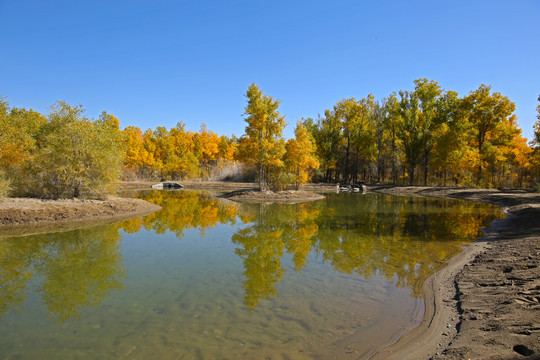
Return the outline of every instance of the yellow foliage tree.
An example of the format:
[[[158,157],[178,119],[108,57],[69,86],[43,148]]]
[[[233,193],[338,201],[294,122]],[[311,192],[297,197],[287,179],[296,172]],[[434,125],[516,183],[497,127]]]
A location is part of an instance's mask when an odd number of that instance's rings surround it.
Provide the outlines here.
[[[123,130],[123,134],[125,150],[124,166],[129,169],[133,169],[140,173],[144,173],[145,169],[151,169],[151,168],[155,161],[152,154],[145,147],[143,133],[139,127],[129,126]]]
[[[308,180],[310,171],[319,167],[319,162],[315,156],[315,146],[313,138],[304,125],[300,122],[298,122],[295,131],[295,138],[287,141],[286,145],[285,166],[288,172],[293,173],[296,189]]]
[[[201,126],[200,132],[191,134],[194,147],[194,154],[197,158],[199,163],[199,167],[202,168],[206,175],[208,174],[212,165],[215,165],[218,159],[220,151],[219,147],[220,143],[220,138],[215,132],[209,131],[204,123]]]
[[[40,147],[32,163],[31,173],[28,182],[33,185],[26,189],[28,194],[40,197],[60,198],[65,197],[99,197],[112,191],[119,178],[121,167],[122,155],[121,134],[118,120],[113,116],[103,112],[98,120],[93,121],[85,117],[83,106],[73,106],[63,101],[57,101],[48,117],[48,123],[40,127]]]
[[[241,138],[239,146],[240,158],[247,163],[256,165],[258,173],[259,187],[261,191],[267,189],[270,184],[270,175],[282,166],[282,157],[285,152],[284,140],[282,138],[282,131],[286,124],[284,118],[278,111],[279,101],[270,96],[265,95],[253,82],[248,89],[246,94],[247,102],[245,109],[245,120],[248,124],[245,129],[246,134]]]

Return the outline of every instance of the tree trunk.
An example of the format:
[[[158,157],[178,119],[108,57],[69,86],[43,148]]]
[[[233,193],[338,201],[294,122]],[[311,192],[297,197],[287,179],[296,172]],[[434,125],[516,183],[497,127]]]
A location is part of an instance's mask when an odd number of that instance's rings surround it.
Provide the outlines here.
[[[264,177],[264,166],[261,164],[259,164],[259,189],[260,191],[264,191],[265,190]]]
[[[345,168],[344,175],[345,179],[344,180],[345,184],[349,184],[349,165],[350,147],[350,137],[351,136],[347,135],[347,139],[346,156]]]
[[[397,181],[397,171],[395,162],[396,150],[395,137],[395,133],[394,126],[392,126],[392,170],[393,184],[395,185]]]
[[[424,165],[424,186],[427,186],[428,174],[428,170],[429,152],[427,148],[424,151],[425,162]]]

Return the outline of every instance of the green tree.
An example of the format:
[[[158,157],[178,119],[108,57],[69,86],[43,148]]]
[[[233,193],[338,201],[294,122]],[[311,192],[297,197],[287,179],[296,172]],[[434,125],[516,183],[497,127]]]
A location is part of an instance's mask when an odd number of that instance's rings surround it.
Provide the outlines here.
[[[532,141],[532,144],[538,146],[540,146],[540,96],[539,94],[538,99],[539,104],[538,104],[536,109],[537,111],[537,120],[535,123],[533,127],[534,129],[534,137]]]
[[[438,83],[432,80],[422,79],[418,79],[414,81],[415,85],[415,89],[414,91],[419,100],[420,114],[423,148],[424,172],[424,185],[427,185],[430,155],[433,145],[433,130],[439,125],[437,120],[441,119],[438,115],[438,103],[442,90]]]
[[[266,95],[253,83],[249,87],[246,93],[247,103],[245,110],[245,120],[247,123],[245,130],[245,135],[240,139],[239,154],[241,159],[250,164],[254,164],[257,168],[258,174],[259,187],[261,191],[266,190],[270,184],[269,183],[270,175],[282,166],[282,157],[285,152],[284,141],[282,137],[282,131],[286,124],[283,116],[281,116],[278,110],[280,100],[274,100],[273,97]]]
[[[361,108],[361,106],[357,100],[353,98],[346,99],[343,99],[337,102],[334,106],[334,112],[336,119],[338,119],[341,124],[345,154],[345,162],[343,170],[343,179],[345,183],[349,183],[351,181],[350,176],[351,171],[350,167],[351,159],[352,147],[354,144],[355,136],[355,132],[358,126]]]
[[[341,139],[341,126],[339,121],[336,117],[334,112],[330,110],[326,110],[323,118],[319,116],[316,125],[308,127],[315,141],[316,147],[316,153],[318,157],[324,173],[324,180],[328,182],[333,180],[338,171],[339,146]]]
[[[25,168],[30,167],[28,163],[32,160],[37,148],[37,137],[41,126],[46,122],[46,118],[36,111],[16,108],[10,109],[7,101],[0,97],[0,197],[7,196],[10,191],[17,195],[28,174],[25,173]]]
[[[401,100],[400,101],[399,113],[402,120],[398,135],[402,142],[406,162],[409,167],[409,184],[414,185],[414,174],[416,167],[420,161],[420,157],[424,151],[425,141],[425,133],[422,128],[422,120],[420,116],[419,100],[417,94],[406,91],[400,91]]]
[[[388,111],[386,105],[386,99],[383,99],[381,103],[377,102],[374,102],[374,106],[371,110],[371,122],[374,132],[376,142],[377,156],[377,182],[381,182],[381,178],[383,171],[383,159],[385,148],[385,142],[384,142],[388,127],[387,124],[389,119],[388,115]]]
[[[400,141],[398,135],[402,119],[400,115],[400,102],[398,101],[396,93],[392,93],[386,100],[385,106],[388,114],[388,119],[386,123],[387,133],[388,131],[390,160],[391,164],[392,180],[393,184],[396,184],[398,179],[398,168],[400,163],[401,155]]]
[[[40,197],[62,198],[69,197],[99,197],[111,191],[118,179],[120,174],[122,155],[122,139],[117,119],[104,112],[97,121],[93,122],[86,117],[82,106],[73,106],[63,101],[58,101],[53,107],[48,117],[48,123],[41,127],[39,137],[42,144],[33,163],[33,188],[28,191]]]

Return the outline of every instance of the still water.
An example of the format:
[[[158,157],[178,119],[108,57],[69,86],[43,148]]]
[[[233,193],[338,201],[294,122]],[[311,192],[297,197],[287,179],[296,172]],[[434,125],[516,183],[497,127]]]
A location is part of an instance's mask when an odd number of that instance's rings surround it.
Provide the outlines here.
[[[375,348],[419,323],[424,310],[421,289],[422,281],[460,251],[460,245],[474,240],[492,220],[502,216],[498,208],[490,205],[453,200],[399,197],[377,194],[328,194],[325,200],[301,204],[241,204],[217,198],[207,191],[145,191],[127,194],[161,205],[163,209],[144,218],[84,229],[28,236],[0,238],[0,359],[354,359],[366,357]]]

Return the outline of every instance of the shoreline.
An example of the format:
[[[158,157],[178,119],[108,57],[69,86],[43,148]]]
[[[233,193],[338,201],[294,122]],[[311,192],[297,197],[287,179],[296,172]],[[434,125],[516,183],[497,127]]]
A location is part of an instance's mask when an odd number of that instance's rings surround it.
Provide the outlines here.
[[[83,227],[98,225],[136,218],[161,210],[160,206],[138,199],[115,197],[109,197],[104,200],[90,200],[72,199],[48,200],[29,198],[8,198],[0,200],[0,236],[21,236],[54,231],[65,231]]]
[[[324,199],[325,197],[319,194],[302,190],[271,191],[245,190],[237,190],[221,195],[218,197],[238,202],[257,203],[271,203],[275,202],[282,203],[301,203],[315,201]]]
[[[503,192],[496,190],[425,187],[368,186],[369,191],[405,196],[442,197],[493,203],[500,206],[507,217],[493,222],[484,236],[471,243],[462,246],[463,251],[450,260],[448,265],[431,276],[424,282],[423,289],[426,308],[421,324],[387,346],[377,349],[371,359],[515,359],[519,358],[540,359],[540,318],[538,302],[540,298],[540,274],[537,265],[540,259],[540,194],[528,193],[520,191]],[[520,269],[521,273],[512,273],[513,268]]]

